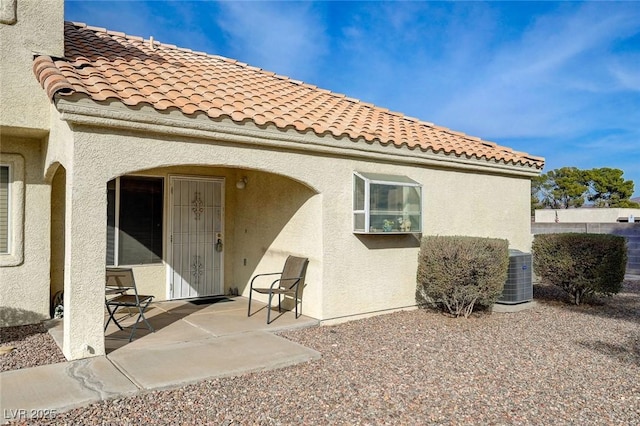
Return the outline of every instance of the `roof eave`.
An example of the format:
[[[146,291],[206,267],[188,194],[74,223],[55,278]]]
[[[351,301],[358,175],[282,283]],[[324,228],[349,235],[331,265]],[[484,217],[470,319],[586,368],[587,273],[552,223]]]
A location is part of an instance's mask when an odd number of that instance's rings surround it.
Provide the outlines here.
[[[486,173],[514,175],[533,177],[539,175],[542,169],[539,162],[528,164],[516,163],[499,160],[452,154],[403,145],[383,144],[376,142],[369,142],[361,138],[336,137],[330,134],[318,135],[312,131],[301,132],[294,129],[280,129],[274,125],[261,126],[251,121],[238,123],[228,118],[212,119],[204,114],[187,116],[176,110],[159,111],[147,105],[140,105],[133,109],[115,100],[100,102],[96,102],[81,94],[55,96],[55,103],[62,119],[70,123],[96,127],[138,131],[157,134],[170,134],[176,136],[254,145],[274,149],[298,150],[326,155],[331,155],[429,167],[480,171]]]

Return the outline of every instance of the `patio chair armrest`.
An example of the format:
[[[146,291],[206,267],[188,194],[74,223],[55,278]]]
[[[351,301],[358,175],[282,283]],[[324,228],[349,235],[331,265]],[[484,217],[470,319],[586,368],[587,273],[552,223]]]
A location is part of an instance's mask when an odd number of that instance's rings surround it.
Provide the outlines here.
[[[291,287],[299,285],[300,281],[303,278],[301,277],[292,277],[288,278],[281,278],[274,281],[270,287],[272,291],[277,282],[278,283],[283,281],[287,281],[296,280],[297,282],[291,285]]]
[[[109,296],[112,295],[117,295],[121,294],[126,293],[128,289],[119,287],[111,286],[106,286],[105,291],[105,295]]]
[[[252,279],[250,283],[250,291],[253,287],[253,284],[255,280],[259,277],[275,275],[280,275],[283,273],[281,272],[275,272],[271,273],[266,273],[255,275]]]

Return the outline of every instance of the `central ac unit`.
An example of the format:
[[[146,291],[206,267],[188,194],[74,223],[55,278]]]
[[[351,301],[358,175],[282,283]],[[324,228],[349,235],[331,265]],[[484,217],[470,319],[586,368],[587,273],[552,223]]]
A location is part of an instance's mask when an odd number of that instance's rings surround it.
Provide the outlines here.
[[[504,304],[517,304],[527,302],[533,300],[532,273],[532,255],[529,253],[525,253],[518,250],[509,250],[509,260],[508,275],[503,292],[497,303]]]

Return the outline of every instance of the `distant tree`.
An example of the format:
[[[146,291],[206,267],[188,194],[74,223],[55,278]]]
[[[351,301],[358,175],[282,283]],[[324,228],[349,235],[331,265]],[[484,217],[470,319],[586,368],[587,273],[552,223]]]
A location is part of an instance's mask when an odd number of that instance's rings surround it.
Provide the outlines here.
[[[563,168],[552,170],[532,180],[532,202],[540,208],[566,209],[572,207],[579,207],[583,205],[585,201],[585,194],[589,188],[586,172],[575,167],[563,167]]]
[[[534,210],[538,209],[542,209],[546,207],[542,199],[546,196],[542,194],[547,194],[548,190],[545,186],[547,179],[546,174],[542,174],[533,178],[531,184],[531,214],[534,215]]]
[[[622,179],[623,171],[619,169],[605,168],[596,168],[589,170],[583,170],[573,167],[564,167],[553,170],[532,179],[531,194],[532,210],[543,208],[564,209],[572,207],[581,207],[587,200],[593,203],[595,207],[640,208],[640,204],[629,200],[634,191],[634,181]]]
[[[629,201],[634,191],[634,182],[630,180],[623,180],[623,171],[619,169],[605,168],[596,168],[588,171],[589,187],[588,199],[593,202],[596,207],[640,207],[636,202]]]

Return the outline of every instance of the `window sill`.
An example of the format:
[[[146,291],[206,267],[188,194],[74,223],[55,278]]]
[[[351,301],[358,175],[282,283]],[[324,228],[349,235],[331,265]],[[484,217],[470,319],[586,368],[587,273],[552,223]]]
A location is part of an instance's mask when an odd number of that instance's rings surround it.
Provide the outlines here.
[[[20,254],[15,255],[11,254],[0,254],[0,267],[5,267],[20,266],[23,262],[22,250],[19,250]]]

